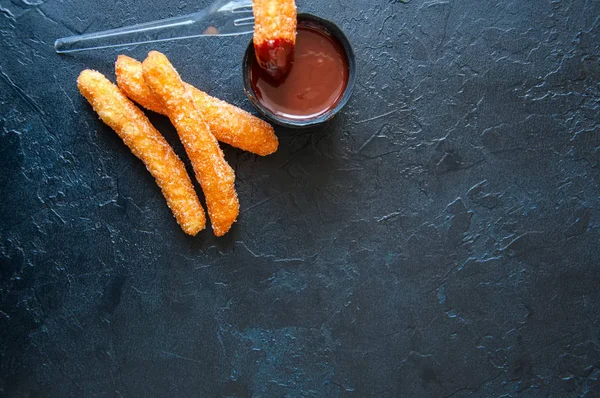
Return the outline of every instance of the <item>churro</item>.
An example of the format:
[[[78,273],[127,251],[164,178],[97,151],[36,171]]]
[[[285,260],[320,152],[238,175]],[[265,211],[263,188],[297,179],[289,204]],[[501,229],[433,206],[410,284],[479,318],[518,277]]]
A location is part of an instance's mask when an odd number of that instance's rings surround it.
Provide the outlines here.
[[[237,148],[263,156],[270,154],[276,151],[278,147],[278,140],[271,125],[264,121],[239,108],[211,96],[184,82],[186,87],[191,90],[194,102],[216,139]],[[116,61],[115,67],[118,86],[129,98],[145,108],[164,115],[169,114],[160,100],[150,89],[144,81],[141,62],[121,54]]]
[[[202,114],[196,107],[191,90],[185,86],[179,75],[165,55],[156,51],[151,51],[143,64],[143,76],[146,83],[163,104],[171,121],[176,129],[194,168],[195,173],[204,193],[210,219],[216,236],[221,236],[228,232],[232,225],[236,220],[239,213],[239,201],[234,187],[235,175],[232,169],[226,161],[215,137],[211,134]]]
[[[253,42],[258,63],[264,69],[275,79],[279,79],[286,74],[292,61],[293,55],[293,50],[296,40],[297,14],[295,0],[253,0],[253,12],[255,20]]]
[[[98,72],[91,70],[83,70],[79,76],[77,82],[79,90],[92,106],[102,120],[116,132],[130,149],[135,156],[142,160],[148,170],[155,179],[176,219],[184,232],[190,235],[195,235],[205,227],[205,215],[184,165],[163,137],[151,124],[142,111],[138,108],[122,93],[120,89]]]

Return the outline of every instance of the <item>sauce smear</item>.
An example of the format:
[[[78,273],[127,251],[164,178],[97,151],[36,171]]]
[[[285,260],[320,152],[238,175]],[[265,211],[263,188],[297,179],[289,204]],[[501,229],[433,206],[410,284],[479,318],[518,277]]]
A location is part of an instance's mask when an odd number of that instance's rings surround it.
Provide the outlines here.
[[[259,64],[266,72],[270,74],[273,79],[280,79],[287,74],[288,69],[291,64],[293,53],[292,49],[293,45],[289,40],[276,39],[274,40],[269,40],[258,46],[255,45],[255,52],[257,56],[257,60]]]
[[[278,116],[296,120],[309,119],[319,116],[334,108],[342,96],[348,82],[349,70],[345,51],[339,42],[317,23],[308,21],[298,21],[296,44],[294,48],[293,58],[287,74],[279,79],[275,79],[257,63],[254,56],[250,62],[250,82],[258,100],[266,108]]]

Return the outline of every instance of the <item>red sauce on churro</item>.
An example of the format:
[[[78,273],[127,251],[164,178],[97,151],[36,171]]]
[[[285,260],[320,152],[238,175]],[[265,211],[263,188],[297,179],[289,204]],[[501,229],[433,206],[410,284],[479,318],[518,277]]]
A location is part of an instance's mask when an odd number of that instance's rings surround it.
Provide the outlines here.
[[[314,118],[334,108],[344,93],[349,77],[349,70],[347,56],[340,42],[316,22],[306,21],[298,21],[296,43],[288,73],[280,79],[275,79],[257,63],[255,59],[250,59],[250,82],[255,92],[257,99],[269,110],[278,116],[297,120]]]
[[[292,62],[293,48],[291,41],[282,39],[275,39],[273,40],[269,40],[258,46],[255,45],[255,51],[257,60],[260,66],[275,79],[280,79],[287,74],[289,68]]]

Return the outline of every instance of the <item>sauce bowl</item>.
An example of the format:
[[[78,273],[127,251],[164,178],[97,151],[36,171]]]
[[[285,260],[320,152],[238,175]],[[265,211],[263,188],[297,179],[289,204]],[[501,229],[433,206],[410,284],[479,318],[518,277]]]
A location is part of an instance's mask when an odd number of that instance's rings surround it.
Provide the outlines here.
[[[251,40],[245,52],[242,65],[244,91],[253,105],[264,117],[277,124],[286,127],[298,128],[314,126],[330,120],[346,105],[352,94],[356,78],[356,67],[355,56],[349,41],[342,31],[332,22],[310,14],[298,14],[298,28],[307,31],[301,39],[297,39],[295,55],[312,57],[314,65],[304,63],[304,58],[293,62],[288,75],[280,81],[274,81],[261,75],[255,56],[254,46]],[[311,49],[310,45],[319,39],[318,35],[322,36],[322,42],[340,58],[337,63],[331,63],[330,69],[323,69],[318,73],[314,73],[318,68],[320,63],[337,57],[327,57],[320,60],[316,55],[321,49]],[[304,93],[308,99],[317,97],[333,99],[317,111],[304,104],[311,101],[303,99]],[[343,67],[348,69],[338,73],[331,68],[341,68],[339,60],[343,57]],[[300,92],[305,81],[307,85],[307,93]],[[336,78],[345,80],[345,86],[337,82]],[[308,45],[309,36],[315,40]],[[304,107],[296,112],[294,106]],[[329,89],[333,92],[323,92],[323,88]],[[263,94],[260,87],[266,90]],[[323,73],[333,78],[325,77]],[[303,69],[300,65],[307,65]],[[304,40],[300,45],[300,40]]]

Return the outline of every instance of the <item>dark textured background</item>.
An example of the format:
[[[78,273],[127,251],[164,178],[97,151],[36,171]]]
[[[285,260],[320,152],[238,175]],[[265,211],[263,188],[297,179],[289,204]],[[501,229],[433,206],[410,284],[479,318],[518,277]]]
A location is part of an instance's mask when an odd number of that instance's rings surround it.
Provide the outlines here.
[[[151,176],[112,131],[102,124],[76,89],[75,80],[82,68],[96,68],[114,80],[113,63],[120,52],[142,59],[151,48],[166,52],[185,80],[212,94],[252,111],[242,89],[240,62],[249,37],[200,39],[60,56],[53,52],[52,43],[58,37],[142,22],[194,11],[209,2],[57,0],[0,0],[0,324],[0,394],[5,396],[174,397],[299,397],[600,396],[600,2],[596,0],[411,1],[367,0],[299,1],[299,9],[336,21],[347,33],[357,53],[359,76],[355,93],[344,113],[325,126],[309,131],[278,130],[280,150],[265,159],[227,147],[225,153],[236,173],[242,211],[237,224],[224,239],[216,239],[209,230],[192,239],[181,232]],[[183,150],[166,118],[151,113],[151,119],[184,158]]]

